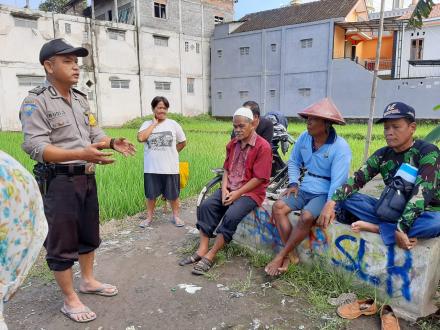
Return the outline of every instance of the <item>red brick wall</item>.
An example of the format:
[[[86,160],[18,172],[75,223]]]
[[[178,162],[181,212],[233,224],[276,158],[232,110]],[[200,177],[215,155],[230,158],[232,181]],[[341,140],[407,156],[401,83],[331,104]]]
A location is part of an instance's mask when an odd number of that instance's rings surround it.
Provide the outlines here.
[[[222,9],[231,13],[233,13],[234,3],[234,1],[232,0],[202,0],[203,3],[212,4],[210,5],[216,6]]]

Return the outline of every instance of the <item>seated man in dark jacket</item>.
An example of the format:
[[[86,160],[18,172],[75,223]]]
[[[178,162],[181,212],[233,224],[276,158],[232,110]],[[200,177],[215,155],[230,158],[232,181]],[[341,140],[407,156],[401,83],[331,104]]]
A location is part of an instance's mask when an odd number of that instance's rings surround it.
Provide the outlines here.
[[[415,112],[413,108],[401,102],[393,102],[386,107],[382,118],[377,122],[384,123],[384,132],[387,146],[376,151],[346,184],[337,189],[331,200],[327,202],[321,214],[319,221],[326,227],[337,216],[338,222],[351,223],[354,233],[363,230],[381,234],[385,245],[391,245],[397,243],[400,248],[409,250],[416,244],[417,238],[431,238],[440,236],[440,163],[439,149],[433,144],[420,140],[414,140],[413,135],[416,129]],[[357,192],[380,172],[388,191],[395,180],[403,178],[412,185],[408,198],[404,199],[401,208],[401,215],[391,219],[387,216],[393,207],[389,207],[377,208],[378,199]],[[394,203],[399,198],[389,200]]]
[[[254,101],[248,101],[243,104],[243,107],[248,108],[252,111],[254,120],[253,119],[253,123],[256,128],[255,130],[258,135],[262,137],[272,146],[272,140],[274,132],[274,127],[272,121],[261,116],[260,109],[258,103]],[[235,137],[235,133],[233,130],[231,134],[231,139]]]

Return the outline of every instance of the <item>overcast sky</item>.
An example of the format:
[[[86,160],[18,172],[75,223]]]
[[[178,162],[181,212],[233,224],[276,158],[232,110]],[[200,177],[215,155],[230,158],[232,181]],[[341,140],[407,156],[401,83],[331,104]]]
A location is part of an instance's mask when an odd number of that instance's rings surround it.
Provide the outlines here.
[[[235,13],[234,18],[238,19],[249,13],[265,10],[276,8],[287,4],[291,2],[288,0],[238,0],[238,4],[235,4]],[[12,5],[18,7],[22,7],[26,4],[26,0],[0,0],[0,3],[5,4]],[[30,0],[30,4],[31,8],[37,8],[41,0]],[[386,5],[386,9],[390,9],[392,4],[392,0],[385,0]],[[380,6],[380,0],[374,0],[375,6],[378,10]],[[406,5],[410,4],[412,0],[404,0]],[[313,1],[315,0],[302,0],[304,3]],[[440,0],[435,0],[434,2],[440,3]],[[90,0],[88,1],[90,4]]]

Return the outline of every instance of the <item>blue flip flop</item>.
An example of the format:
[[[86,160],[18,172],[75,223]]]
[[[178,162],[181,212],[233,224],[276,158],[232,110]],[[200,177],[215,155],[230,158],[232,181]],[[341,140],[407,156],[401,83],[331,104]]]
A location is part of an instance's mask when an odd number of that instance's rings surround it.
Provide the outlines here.
[[[175,217],[172,217],[171,222],[172,223],[177,227],[184,227],[185,225],[185,223],[179,218],[178,218],[180,221],[178,224]]]

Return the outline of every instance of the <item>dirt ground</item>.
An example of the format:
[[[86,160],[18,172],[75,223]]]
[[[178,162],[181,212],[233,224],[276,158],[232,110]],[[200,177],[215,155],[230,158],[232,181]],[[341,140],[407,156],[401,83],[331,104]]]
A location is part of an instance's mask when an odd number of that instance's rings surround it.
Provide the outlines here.
[[[316,312],[305,297],[286,297],[270,284],[271,280],[264,275],[263,269],[252,268],[244,258],[235,258],[218,267],[212,277],[197,277],[191,274],[191,266],[181,267],[177,265],[179,258],[178,249],[195,236],[193,228],[195,217],[194,199],[183,207],[182,218],[186,220],[187,226],[183,228],[176,228],[169,221],[170,215],[157,212],[158,216],[152,227],[144,230],[137,226],[142,214],[119,221],[112,221],[102,227],[103,242],[98,252],[95,269],[98,279],[117,285],[120,293],[112,298],[89,295],[81,295],[82,301],[98,314],[98,318],[91,323],[79,324],[72,322],[60,313],[62,302],[61,293],[53,281],[47,282],[35,277],[29,279],[7,305],[5,310],[6,322],[11,330],[34,329],[99,329],[123,329],[127,330],[148,329],[301,329],[323,329],[339,317],[335,313],[321,314]],[[337,327],[349,329],[380,329],[380,320],[377,316],[361,318]],[[250,283],[242,293],[237,288],[250,277]],[[414,328],[401,321],[401,329],[412,329]],[[196,285],[192,294],[191,287],[185,289],[185,285]],[[78,269],[76,266],[76,287],[78,287]]]

